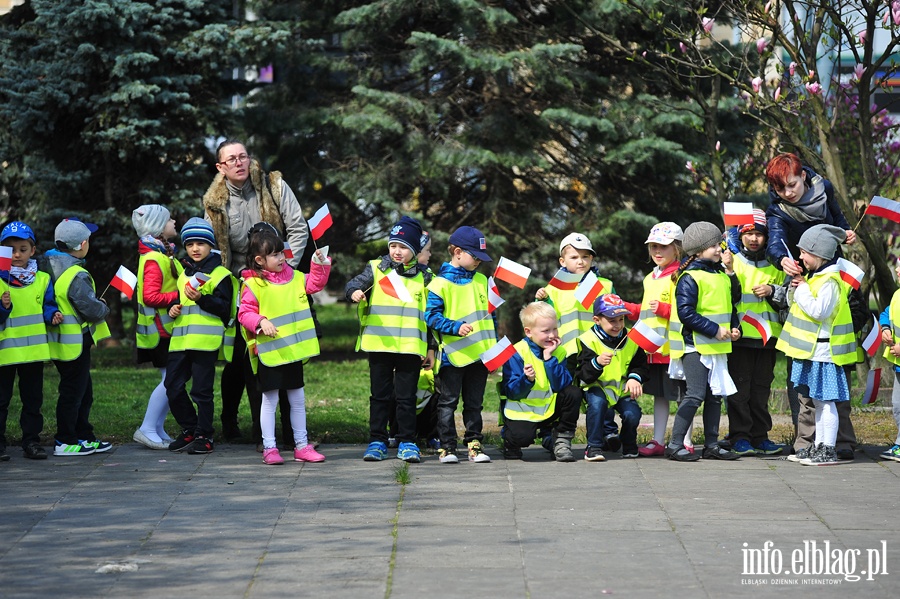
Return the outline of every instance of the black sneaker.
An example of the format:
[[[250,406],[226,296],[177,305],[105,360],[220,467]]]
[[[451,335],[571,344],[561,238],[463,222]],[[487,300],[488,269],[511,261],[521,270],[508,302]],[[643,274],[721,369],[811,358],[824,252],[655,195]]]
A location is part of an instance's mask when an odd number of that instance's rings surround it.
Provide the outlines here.
[[[702,454],[703,459],[732,460],[738,459],[741,456],[733,451],[719,445],[713,445],[715,446],[704,447]]]
[[[9,454],[7,453],[5,445],[4,447],[0,447],[0,462],[3,462],[8,461],[11,459]]]
[[[675,449],[667,447],[664,454],[670,459],[681,462],[694,462],[699,460],[700,458],[699,454],[689,451],[683,447]]]
[[[585,451],[584,458],[585,461],[594,462],[601,462],[606,460],[605,456],[603,455],[601,450],[597,447],[588,446]]]
[[[185,452],[189,454],[207,454],[213,452],[214,446],[212,439],[201,436],[196,436],[190,444],[185,447]]]
[[[616,452],[620,450],[622,445],[621,440],[618,434],[614,433],[605,437],[603,447],[607,450],[611,452]]]
[[[512,460],[521,460],[523,457],[523,453],[521,448],[517,446],[514,446],[505,441],[504,441],[502,449],[502,454],[505,459]]]
[[[23,449],[25,458],[39,460],[47,459],[48,455],[44,448],[37,443],[33,442],[26,445]]]
[[[175,452],[182,452],[188,445],[192,443],[194,439],[194,435],[192,431],[183,430],[177,437],[177,438],[170,443],[168,447],[169,450]]]
[[[843,447],[836,450],[836,455],[837,459],[841,461],[845,461],[854,460],[855,457],[854,452],[851,448]]]

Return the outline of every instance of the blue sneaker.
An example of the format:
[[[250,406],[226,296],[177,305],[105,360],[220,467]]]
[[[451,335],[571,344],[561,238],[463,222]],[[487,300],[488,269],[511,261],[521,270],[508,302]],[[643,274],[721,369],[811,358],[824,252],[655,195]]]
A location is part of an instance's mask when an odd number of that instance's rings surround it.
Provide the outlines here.
[[[779,444],[767,439],[754,447],[754,448],[758,454],[769,455],[777,455],[782,453],[785,449],[785,445]]]
[[[419,463],[421,460],[419,448],[415,443],[404,442],[400,442],[397,454],[397,458],[406,462],[413,463]]]
[[[737,454],[742,456],[751,455],[757,455],[757,450],[751,445],[749,441],[745,439],[741,439],[734,443],[732,447],[732,451]]]
[[[387,445],[382,442],[374,441],[369,444],[363,457],[364,461],[381,461],[387,457]]]
[[[427,448],[432,450],[436,452],[436,451],[440,449],[441,445],[439,438],[430,438],[427,442]]]

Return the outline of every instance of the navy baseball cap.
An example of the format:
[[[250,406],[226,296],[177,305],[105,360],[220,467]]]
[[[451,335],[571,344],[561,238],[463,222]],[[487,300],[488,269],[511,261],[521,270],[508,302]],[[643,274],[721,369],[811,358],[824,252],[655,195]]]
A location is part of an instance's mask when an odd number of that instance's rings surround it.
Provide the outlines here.
[[[30,226],[23,222],[19,221],[13,221],[5,226],[0,233],[0,242],[4,241],[9,238],[22,239],[30,239],[32,243],[36,243],[36,238],[34,233]]]
[[[594,316],[603,316],[609,318],[616,318],[620,316],[630,315],[630,311],[625,307],[624,302],[617,294],[606,294],[598,297],[595,301],[593,307]]]
[[[492,262],[492,258],[486,253],[486,240],[484,234],[474,227],[466,226],[459,227],[450,237],[449,243],[464,250],[471,254],[476,258],[484,262]]]

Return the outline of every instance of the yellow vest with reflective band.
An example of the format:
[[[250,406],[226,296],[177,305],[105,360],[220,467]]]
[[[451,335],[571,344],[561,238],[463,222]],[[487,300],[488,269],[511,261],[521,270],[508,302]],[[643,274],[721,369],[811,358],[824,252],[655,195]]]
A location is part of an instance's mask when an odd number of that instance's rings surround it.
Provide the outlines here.
[[[698,314],[730,330],[732,311],[730,277],[723,272],[713,273],[697,269],[683,272],[679,278],[690,275],[695,281],[698,288],[697,304],[695,309]],[[677,311],[677,296],[673,295],[673,300],[669,334],[670,356],[675,359],[683,357],[685,346],[681,324]],[[731,338],[721,341],[692,330],[694,346],[699,353],[704,355],[727,354],[731,352]]]
[[[809,288],[813,296],[817,297],[825,282],[831,280],[838,284],[838,300],[828,339],[833,363],[837,365],[845,365],[855,363],[856,359],[857,342],[847,297],[851,287],[840,278],[839,272],[835,270],[814,275],[808,282]],[[791,307],[788,317],[775,348],[795,359],[809,359],[813,357],[818,340],[821,336],[823,322],[812,320],[795,301]]]
[[[259,302],[259,314],[265,317],[279,330],[274,338],[259,332],[256,336],[256,347],[258,360],[266,366],[273,367],[300,361],[319,354],[320,350],[305,288],[305,275],[295,271],[292,280],[282,284],[276,284],[258,277],[250,277],[244,282]]]
[[[50,353],[47,334],[47,328],[43,315],[43,302],[51,279],[47,273],[38,271],[32,284],[24,287],[7,286],[12,304],[12,311],[5,322],[0,325],[0,366],[46,361],[50,359]]]
[[[425,357],[427,348],[426,333],[427,328],[424,319],[426,295],[423,273],[419,272],[413,277],[400,277],[406,289],[413,299],[413,303],[405,303],[383,291],[379,282],[388,276],[388,272],[382,272],[378,267],[380,260],[369,262],[374,276],[371,299],[368,303],[364,301],[358,304],[357,309],[361,325],[361,332],[357,342],[357,351],[411,354]]]
[[[232,295],[231,316],[227,327],[220,318],[201,309],[199,305],[185,295],[184,288],[190,278],[182,271],[177,282],[181,305],[181,314],[175,319],[169,351],[195,350],[200,351],[221,351],[219,357],[228,361],[232,359],[235,332],[234,323],[234,314],[238,291],[236,283],[232,278]],[[232,276],[229,270],[222,266],[218,266],[209,274],[210,278],[198,289],[202,295],[211,295],[217,286],[225,279]]]
[[[757,261],[752,261],[741,254],[734,254],[733,269],[741,285],[742,291],[742,298],[737,307],[739,319],[748,311],[755,313],[768,322],[772,332],[772,337],[779,337],[782,327],[778,313],[765,298],[758,298],[751,289],[758,285],[780,286],[788,276],[765,260]],[[742,337],[750,339],[761,339],[761,335],[755,327],[741,320]]]
[[[479,273],[475,273],[472,281],[464,285],[459,285],[441,277],[434,278],[427,289],[442,298],[444,306],[443,316],[449,320],[462,321],[472,326],[474,330],[464,337],[442,333],[441,347],[444,354],[452,366],[461,367],[480,361],[480,356],[497,342],[493,319],[488,311],[487,290],[487,278]]]
[[[661,317],[654,313],[650,307],[650,302],[655,300],[661,303],[668,303],[674,311],[674,297],[675,285],[670,275],[654,278],[652,274],[648,274],[643,280],[643,296],[639,319],[667,341],[655,353],[663,355],[669,355],[670,347],[668,340],[669,334],[669,320]]]
[[[162,274],[162,280],[161,293],[169,293],[176,290],[177,277],[172,275],[170,265],[174,263],[179,276],[183,271],[183,267],[180,263],[159,252],[154,251],[141,255],[139,261],[136,293],[138,305],[136,332],[136,347],[143,349],[152,349],[158,346],[160,337],[154,318],[158,316],[165,330],[171,335],[175,320],[169,316],[167,307],[153,308],[146,305],[143,298],[143,285],[145,268],[148,261],[156,262]]]
[[[504,408],[504,418],[510,420],[540,422],[546,420],[554,413],[557,394],[552,391],[543,360],[533,354],[527,341],[523,339],[514,346],[526,366],[530,364],[534,368],[535,380],[531,390],[525,398],[516,400],[507,399]],[[563,362],[566,358],[565,350],[560,346],[553,352],[553,358]]]
[[[82,266],[74,265],[64,271],[56,281],[54,286],[56,301],[64,320],[58,325],[51,325],[47,327],[48,338],[51,360],[70,361],[77,359],[82,353],[84,329],[89,330],[95,343],[110,337],[111,333],[105,321],[94,323],[83,322],[76,312],[68,298],[69,287],[77,274],[83,272],[88,274],[92,288],[95,292],[94,280]]]
[[[604,353],[613,355],[610,364],[603,367],[600,377],[592,384],[581,383],[582,390],[600,386],[610,406],[616,405],[621,397],[630,396],[625,389],[625,384],[629,365],[640,347],[627,336],[622,346],[615,351],[603,343],[593,331],[588,331],[578,338],[579,347],[587,347],[599,356]],[[627,328],[623,332],[627,335]]]
[[[900,341],[900,289],[893,294],[890,304],[890,321],[893,343],[896,344]],[[890,351],[891,346],[886,346],[883,355],[884,358],[891,363],[896,365],[900,365],[900,357],[892,355]]]
[[[568,356],[575,354],[578,350],[576,341],[579,336],[593,326],[593,309],[587,309],[576,299],[574,290],[562,290],[549,285],[544,288],[552,302],[558,318],[558,333],[561,340],[561,345],[566,351]],[[598,279],[603,286],[601,294],[613,293],[613,283],[608,279],[599,276]]]

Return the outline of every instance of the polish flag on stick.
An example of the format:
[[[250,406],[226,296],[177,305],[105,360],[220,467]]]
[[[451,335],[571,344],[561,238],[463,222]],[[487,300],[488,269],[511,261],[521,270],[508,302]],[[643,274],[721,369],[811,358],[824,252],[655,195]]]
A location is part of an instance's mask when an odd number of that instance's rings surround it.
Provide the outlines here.
[[[900,203],[880,196],[874,196],[869,205],[866,207],[865,214],[870,214],[888,219],[894,222],[900,223]]]
[[[736,226],[754,223],[753,216],[753,204],[740,202],[724,202],[724,223],[726,227]]]
[[[870,332],[862,343],[863,348],[869,357],[874,357],[881,344],[881,330],[876,319],[873,314],[873,325]]]
[[[531,272],[531,269],[507,258],[501,257],[495,271],[493,276],[497,279],[502,280],[523,290]]]
[[[840,272],[841,279],[853,287],[853,288],[858,290],[865,275],[865,272],[855,264],[843,258],[839,258],[837,262]]]
[[[12,247],[8,246],[0,246],[0,270],[5,270],[7,271],[11,269],[12,251]]]
[[[862,405],[867,405],[875,403],[880,386],[882,368],[878,368],[876,369],[872,369],[868,372],[866,387],[861,402]]]
[[[283,252],[285,259],[292,259],[294,256],[293,252],[288,242],[284,242],[284,247]]]
[[[759,315],[751,311],[747,311],[744,315],[741,320],[748,323],[758,331],[761,337],[764,346],[772,336],[771,328],[767,320],[766,320]]]
[[[592,271],[589,271],[581,283],[576,287],[574,295],[585,309],[591,309],[594,301],[601,293],[604,289],[603,285]]]
[[[327,204],[324,204],[314,215],[308,222],[311,235],[314,241],[321,238],[325,231],[331,227],[333,223],[329,208]]]
[[[413,299],[396,270],[391,269],[387,275],[379,280],[379,284],[382,290],[388,295],[395,298],[404,303],[411,303]]]
[[[517,351],[514,346],[505,335],[499,342],[480,356],[483,363],[490,372],[494,372],[507,362]]]
[[[666,338],[660,335],[653,329],[642,321],[638,320],[635,325],[628,333],[628,337],[644,350],[646,353],[656,353],[666,342]]]
[[[583,275],[572,273],[562,268],[560,268],[549,281],[548,285],[552,286],[558,289],[569,291],[576,289]]]
[[[137,276],[124,266],[120,266],[117,271],[109,285],[124,293],[130,300],[133,296],[137,281]]]
[[[490,315],[501,305],[506,301],[499,295],[499,290],[493,277],[489,277],[488,282],[488,311]]]
[[[196,290],[199,290],[202,285],[210,279],[210,276],[204,273],[198,272],[189,279],[188,284],[191,287]]]

